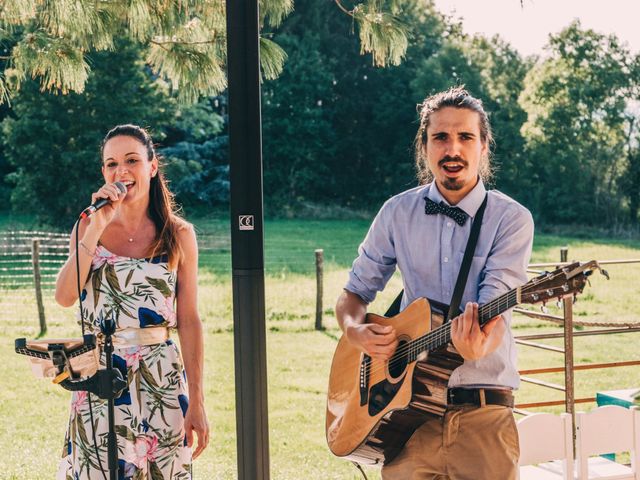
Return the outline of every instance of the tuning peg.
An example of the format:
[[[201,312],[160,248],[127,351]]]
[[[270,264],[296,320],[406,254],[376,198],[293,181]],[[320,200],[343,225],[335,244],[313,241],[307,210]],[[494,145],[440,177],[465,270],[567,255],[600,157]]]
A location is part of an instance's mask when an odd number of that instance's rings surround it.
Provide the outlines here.
[[[561,308],[563,305],[562,300],[559,298],[558,298],[556,303],[556,307],[559,308]]]
[[[541,311],[546,314],[547,312],[548,314],[548,308],[546,306],[546,302],[543,302],[541,306]]]
[[[610,280],[610,277],[607,271],[601,268],[600,267],[600,271],[602,275],[603,275],[608,279],[606,280]]]
[[[577,293],[574,293],[573,295],[573,299],[572,303],[575,304],[577,303]]]

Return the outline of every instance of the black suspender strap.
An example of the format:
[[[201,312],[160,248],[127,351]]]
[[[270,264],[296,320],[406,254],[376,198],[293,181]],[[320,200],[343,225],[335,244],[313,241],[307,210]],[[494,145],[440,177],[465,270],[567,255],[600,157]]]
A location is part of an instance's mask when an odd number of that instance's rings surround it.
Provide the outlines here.
[[[462,262],[456,283],[445,322],[447,322],[455,318],[460,310],[460,305],[463,293],[467,280],[473,256],[479,235],[481,225],[487,202],[488,195],[486,195],[474,218],[469,238],[467,243]]]
[[[401,290],[400,292],[384,314],[385,317],[391,317],[396,315],[399,313],[404,290]]]
[[[456,283],[447,316],[446,321],[450,321],[458,313],[462,296],[469,272],[474,251],[476,246],[483,217],[487,202],[488,195],[486,195],[474,218],[470,234],[465,251],[459,274]],[[385,313],[385,317],[392,317],[399,313],[404,291],[403,289],[394,300]]]

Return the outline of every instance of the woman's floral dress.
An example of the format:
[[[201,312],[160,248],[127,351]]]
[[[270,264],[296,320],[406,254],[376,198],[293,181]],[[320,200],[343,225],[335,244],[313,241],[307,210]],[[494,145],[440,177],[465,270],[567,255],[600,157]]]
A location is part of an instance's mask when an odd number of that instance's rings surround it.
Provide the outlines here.
[[[186,379],[179,351],[172,339],[160,344],[149,346],[116,347],[114,351],[114,366],[121,371],[128,384],[121,396],[115,400],[115,420],[118,445],[118,480],[170,480],[191,478],[191,449],[185,445],[184,417],[188,404]],[[81,295],[86,331],[99,334],[101,318],[114,317],[118,328],[176,327],[174,304],[176,281],[176,273],[169,270],[166,255],[149,259],[138,259],[114,255],[100,245],[96,249],[89,278]],[[93,480],[103,478],[95,451],[87,392],[73,392],[70,418],[57,480]],[[107,439],[108,435],[107,402],[91,395],[95,434],[101,464],[108,477]]]

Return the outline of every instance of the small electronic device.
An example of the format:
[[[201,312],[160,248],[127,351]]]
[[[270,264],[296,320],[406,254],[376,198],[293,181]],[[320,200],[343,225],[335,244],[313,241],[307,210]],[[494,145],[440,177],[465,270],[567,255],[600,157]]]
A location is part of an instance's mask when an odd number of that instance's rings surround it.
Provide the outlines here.
[[[54,378],[54,383],[59,383],[66,379],[78,379],[94,375],[99,367],[99,354],[95,335],[89,334],[81,338],[28,340],[24,338],[15,339],[15,352],[29,357],[32,370],[37,377],[46,378]]]

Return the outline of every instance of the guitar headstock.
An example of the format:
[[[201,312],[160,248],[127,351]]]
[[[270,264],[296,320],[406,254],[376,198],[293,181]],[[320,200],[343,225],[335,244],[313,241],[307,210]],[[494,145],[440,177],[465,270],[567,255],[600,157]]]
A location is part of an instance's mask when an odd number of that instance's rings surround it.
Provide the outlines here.
[[[559,300],[571,296],[575,296],[583,291],[584,287],[588,280],[595,270],[598,270],[609,279],[608,273],[600,267],[597,261],[593,260],[585,263],[576,262],[561,267],[552,272],[546,272],[532,279],[520,288],[520,302],[533,304],[541,302],[545,303],[550,300],[555,299]]]

